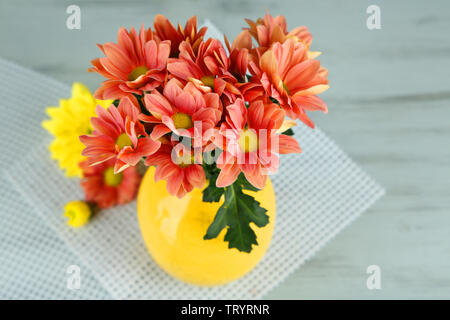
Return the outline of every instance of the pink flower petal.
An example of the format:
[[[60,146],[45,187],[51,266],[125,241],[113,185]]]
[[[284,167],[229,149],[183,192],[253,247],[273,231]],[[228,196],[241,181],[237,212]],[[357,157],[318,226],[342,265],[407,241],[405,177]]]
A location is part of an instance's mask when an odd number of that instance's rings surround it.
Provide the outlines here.
[[[220,188],[222,188],[230,185],[235,182],[237,178],[241,171],[238,165],[236,164],[228,164],[224,166],[223,166],[216,181],[216,186]]]

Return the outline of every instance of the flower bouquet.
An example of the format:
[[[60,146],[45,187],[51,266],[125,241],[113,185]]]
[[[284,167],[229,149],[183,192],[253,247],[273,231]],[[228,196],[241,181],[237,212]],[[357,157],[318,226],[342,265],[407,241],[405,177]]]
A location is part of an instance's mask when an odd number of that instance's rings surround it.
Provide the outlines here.
[[[263,19],[247,20],[248,26],[231,42],[227,39],[205,38],[206,27],[198,29],[196,17],[190,18],[184,27],[175,27],[162,14],[155,17],[153,28],[130,29],[120,28],[117,41],[98,45],[104,56],[93,60],[89,70],[107,78],[93,95],[82,84],[74,83],[71,100],[61,100],[60,106],[47,109],[51,119],[44,121],[43,126],[55,136],[49,150],[68,176],[81,176],[81,185],[85,193],[85,200],[67,203],[65,212],[72,227],[86,224],[92,212],[134,200],[139,188],[138,211],[142,234],[151,254],[164,269],[178,278],[201,284],[222,283],[241,276],[255,265],[269,245],[275,216],[275,196],[268,176],[276,172],[279,165],[279,154],[300,153],[301,149],[291,130],[298,120],[310,127],[315,127],[305,111],[327,111],[326,104],[316,95],[328,89],[327,71],[316,58],[321,52],[310,51],[312,36],[304,25],[288,31],[284,16],[272,17],[268,12]],[[211,273],[218,259],[226,259],[225,265],[231,266],[235,257],[238,271],[218,280],[195,277],[194,273]],[[245,262],[257,249],[263,243],[264,247],[252,261]],[[190,222],[182,236],[181,221]],[[145,167],[151,168],[140,183]],[[208,242],[215,243],[215,247],[208,247]],[[221,247],[225,240],[227,252]],[[208,265],[204,269],[199,260]],[[196,254],[194,246],[200,247]],[[176,255],[185,255],[177,260]],[[160,247],[178,247],[170,249]]]

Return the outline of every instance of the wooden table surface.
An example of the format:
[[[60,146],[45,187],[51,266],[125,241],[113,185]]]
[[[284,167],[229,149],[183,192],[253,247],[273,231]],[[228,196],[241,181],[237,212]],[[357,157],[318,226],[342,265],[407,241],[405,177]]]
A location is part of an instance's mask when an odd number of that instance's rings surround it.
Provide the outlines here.
[[[329,70],[331,89],[323,95],[329,107],[329,115],[315,114],[312,119],[360,165],[386,189],[386,196],[333,240],[311,260],[265,297],[277,299],[354,298],[450,298],[450,138],[450,4],[449,0],[431,1],[302,1],[264,0],[184,1],[152,0],[128,1],[48,0],[34,1],[2,0],[0,4],[0,56],[65,82],[82,81],[94,90],[101,81],[101,77],[85,72],[91,59],[100,55],[96,42],[115,41],[119,26],[138,27],[143,21],[148,27],[157,13],[162,13],[172,20],[184,22],[190,15],[197,15],[200,21],[209,19],[232,39],[245,25],[244,18],[254,18],[264,15],[266,7],[273,15],[286,15],[289,28],[307,24],[314,37],[312,49],[324,52],[320,60]],[[381,290],[368,290],[366,286],[366,267],[373,264],[381,266]],[[65,10],[72,3],[81,7],[81,30],[68,30],[65,23],[68,15]],[[381,7],[381,30],[368,30],[366,7],[375,3]]]

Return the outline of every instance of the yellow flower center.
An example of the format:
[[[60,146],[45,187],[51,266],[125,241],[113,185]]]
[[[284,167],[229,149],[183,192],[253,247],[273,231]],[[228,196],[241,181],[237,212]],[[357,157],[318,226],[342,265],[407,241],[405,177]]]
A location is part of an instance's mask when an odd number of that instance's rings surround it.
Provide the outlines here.
[[[175,113],[172,117],[172,119],[176,128],[179,129],[188,129],[193,127],[193,124],[191,116],[184,113],[178,112],[179,113]]]
[[[212,88],[214,88],[214,77],[212,76],[204,76],[200,79],[203,83],[203,84]]]
[[[119,149],[121,149],[126,146],[132,146],[133,144],[130,138],[126,133],[122,133],[117,139],[115,143],[116,143],[117,147],[118,145]]]
[[[245,129],[241,134],[238,141],[238,144],[242,152],[246,153],[249,152],[253,152],[257,150],[258,150],[259,145],[258,138],[256,134],[253,130]]]
[[[135,68],[134,68],[130,74],[128,75],[128,79],[129,81],[133,81],[137,79],[142,75],[145,75],[148,70],[149,70],[147,67],[143,66],[139,66]]]
[[[114,169],[113,167],[109,167],[103,172],[103,176],[105,184],[111,187],[117,187],[121,182],[123,178],[123,177],[122,173],[114,174]]]
[[[183,168],[192,164],[194,164],[195,160],[194,161],[194,156],[187,153],[178,157],[178,159],[177,164],[182,168]]]

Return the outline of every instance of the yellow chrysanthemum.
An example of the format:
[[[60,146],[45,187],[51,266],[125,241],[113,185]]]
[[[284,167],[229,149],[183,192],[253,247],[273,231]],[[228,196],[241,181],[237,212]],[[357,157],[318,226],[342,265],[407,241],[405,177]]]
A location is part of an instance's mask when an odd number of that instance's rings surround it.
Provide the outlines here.
[[[71,201],[66,204],[64,208],[64,215],[70,219],[66,222],[71,226],[75,228],[80,227],[84,225],[89,221],[91,214],[91,210],[88,204],[83,201]]]
[[[49,107],[45,110],[51,119],[42,122],[42,126],[55,137],[49,148],[52,158],[58,161],[60,168],[64,170],[66,176],[71,177],[77,176],[81,178],[82,172],[79,167],[79,163],[86,159],[81,153],[85,146],[79,140],[79,135],[89,134],[93,131],[90,121],[91,117],[96,116],[95,112],[95,108],[98,104],[105,108],[112,104],[113,100],[99,100],[95,99],[87,87],[80,83],[74,83],[72,87],[72,97],[69,99],[61,99],[58,107]]]

